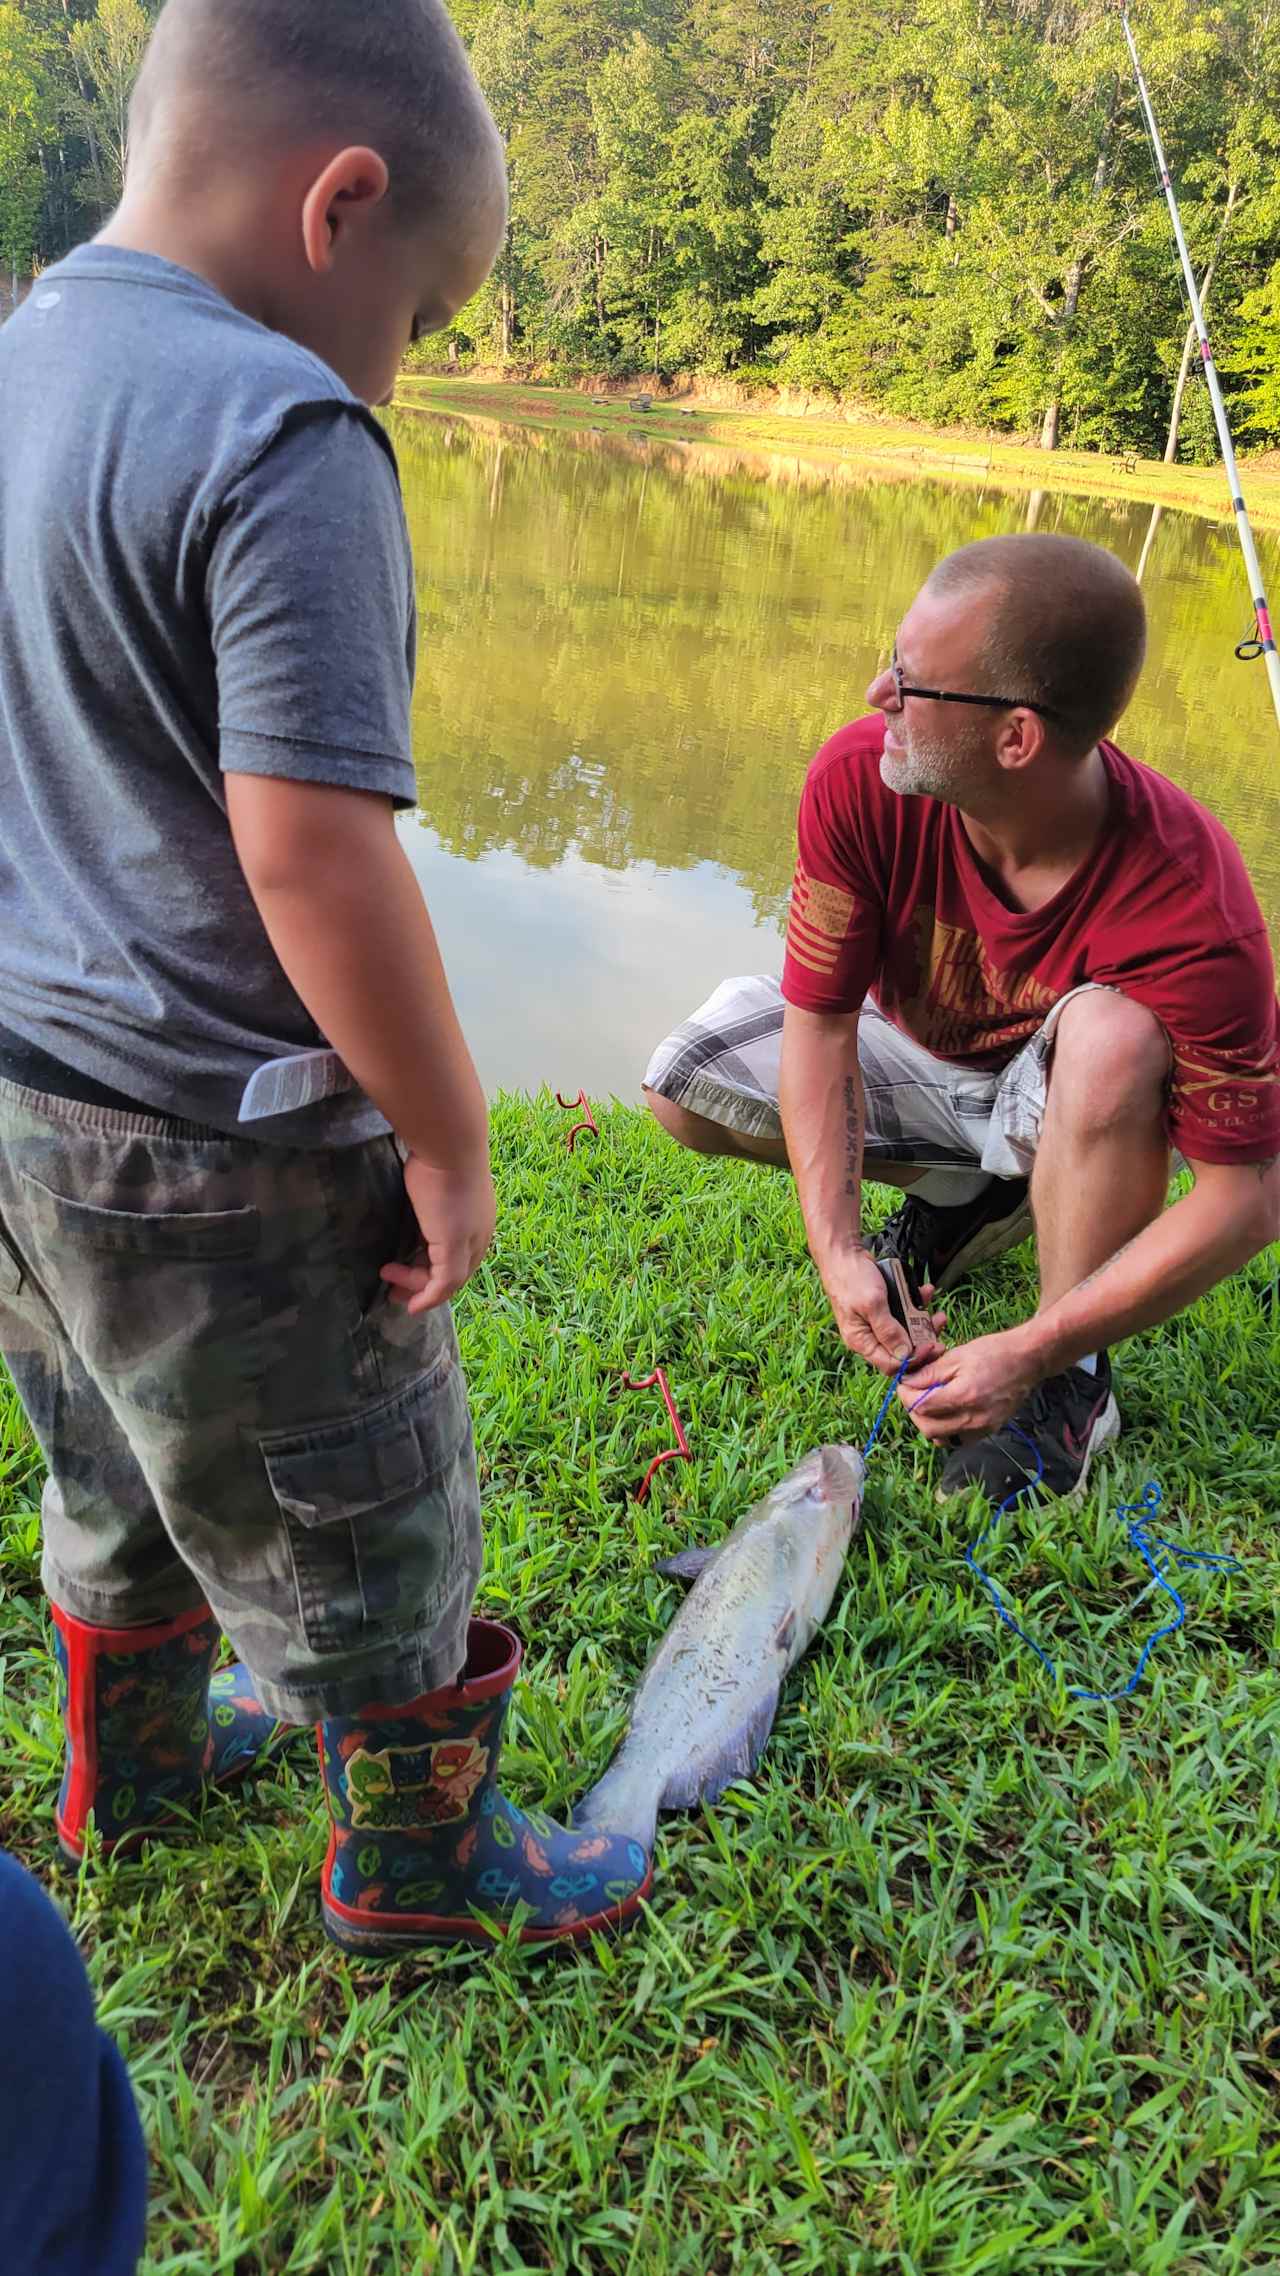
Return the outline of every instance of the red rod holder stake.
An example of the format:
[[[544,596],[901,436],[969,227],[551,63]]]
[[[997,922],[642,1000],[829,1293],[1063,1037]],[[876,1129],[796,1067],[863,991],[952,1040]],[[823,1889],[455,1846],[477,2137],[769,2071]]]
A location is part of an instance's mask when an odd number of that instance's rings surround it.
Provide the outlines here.
[[[644,1502],[649,1492],[654,1476],[661,1467],[677,1459],[690,1459],[690,1448],[663,1369],[659,1367],[648,1377],[634,1380],[629,1374],[622,1377],[623,1388],[634,1390],[644,1390],[656,1387],[660,1392],[675,1435],[676,1444],[654,1458],[636,1495],[637,1502]]]
[[[564,1111],[572,1112],[581,1107],[584,1111],[585,1119],[581,1121],[568,1133],[567,1144],[569,1154],[574,1152],[577,1139],[587,1129],[598,1137],[599,1133],[586,1092],[580,1090],[576,1100],[568,1101],[557,1091],[555,1095],[557,1105]]]

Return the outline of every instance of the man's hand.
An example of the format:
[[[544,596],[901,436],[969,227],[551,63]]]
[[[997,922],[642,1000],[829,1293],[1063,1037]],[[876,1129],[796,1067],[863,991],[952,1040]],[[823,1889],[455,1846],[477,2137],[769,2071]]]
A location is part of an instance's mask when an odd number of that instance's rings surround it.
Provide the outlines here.
[[[892,1376],[912,1351],[911,1340],[890,1309],[883,1278],[871,1254],[864,1247],[848,1247],[823,1262],[822,1278],[843,1343],[883,1374]],[[931,1360],[944,1349],[939,1341],[935,1340],[915,1348],[913,1368]],[[935,1329],[940,1331],[945,1324],[945,1314],[932,1315]]]
[[[443,1171],[411,1153],[405,1167],[405,1186],[425,1243],[425,1260],[408,1264],[390,1263],[382,1268],[381,1276],[413,1316],[442,1306],[467,1282],[489,1249],[495,1227],[496,1205],[489,1163],[484,1156],[465,1171]]]
[[[1024,1330],[1015,1329],[979,1338],[942,1353],[923,1370],[914,1370],[901,1384],[898,1394],[923,1437],[967,1442],[997,1432],[1025,1402],[1043,1376],[1043,1367],[1029,1348]]]

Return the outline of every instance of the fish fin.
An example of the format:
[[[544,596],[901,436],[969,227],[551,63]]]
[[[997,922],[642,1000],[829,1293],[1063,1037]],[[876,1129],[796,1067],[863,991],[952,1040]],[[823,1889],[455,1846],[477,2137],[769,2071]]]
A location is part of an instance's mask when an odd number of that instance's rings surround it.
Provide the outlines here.
[[[692,1581],[698,1578],[714,1560],[719,1552],[718,1545],[714,1547],[696,1547],[688,1548],[658,1562],[656,1569],[664,1575]]]
[[[785,1654],[789,1649],[796,1633],[797,1619],[795,1608],[791,1606],[785,1612],[775,1632],[775,1643],[778,1650]]]
[[[776,1718],[780,1686],[775,1682],[757,1699],[738,1728],[726,1738],[713,1757],[672,1775],[659,1800],[663,1810],[687,1809],[717,1799],[734,1780],[749,1775],[759,1763]]]

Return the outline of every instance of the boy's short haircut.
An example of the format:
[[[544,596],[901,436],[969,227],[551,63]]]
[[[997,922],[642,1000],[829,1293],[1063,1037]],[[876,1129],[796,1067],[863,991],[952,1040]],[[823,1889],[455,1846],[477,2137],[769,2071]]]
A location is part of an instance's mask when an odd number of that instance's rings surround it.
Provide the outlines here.
[[[500,140],[462,44],[441,0],[166,0],[134,93],[131,125],[137,139],[164,127],[166,109],[208,120],[235,147],[251,139],[270,149],[286,137],[306,142],[333,133],[345,144],[378,149],[390,169],[392,201],[404,218],[452,217],[472,199],[476,163],[487,155],[501,164]]]

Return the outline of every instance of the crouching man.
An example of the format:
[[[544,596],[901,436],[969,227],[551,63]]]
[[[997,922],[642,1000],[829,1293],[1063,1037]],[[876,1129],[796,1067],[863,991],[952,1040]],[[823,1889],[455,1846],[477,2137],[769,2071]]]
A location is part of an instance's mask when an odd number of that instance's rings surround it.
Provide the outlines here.
[[[1051,1491],[1082,1491],[1093,1456],[1120,1430],[1107,1347],[1176,1315],[1280,1235],[1280,1023],[1268,934],[1236,844],[1189,795],[1106,739],[1134,692],[1147,638],[1140,587],[1112,554],[1076,539],[1025,534],[972,543],[938,565],[902,622],[892,660],[867,689],[873,714],[837,732],[812,763],[800,805],[798,856],[783,977],[730,980],[653,1054],[644,1085],[653,1114],[686,1147],[792,1167],[812,1253],[845,1345],[889,1376],[909,1351],[876,1260],[898,1258],[915,1297],[937,1297],[1036,1229],[1040,1305],[1019,1325],[945,1349],[939,1312],[901,1390],[920,1431],[947,1448],[941,1494],[981,1487],[994,1502],[1035,1473],[1033,1440]],[[863,1176],[904,1189],[905,1203],[873,1239],[861,1227]],[[1166,1211],[1172,1155],[1191,1167],[1195,1188]]]

